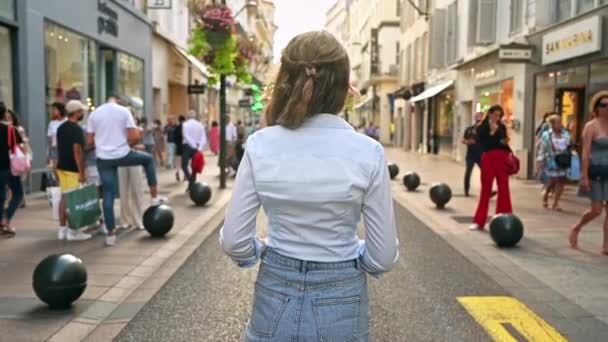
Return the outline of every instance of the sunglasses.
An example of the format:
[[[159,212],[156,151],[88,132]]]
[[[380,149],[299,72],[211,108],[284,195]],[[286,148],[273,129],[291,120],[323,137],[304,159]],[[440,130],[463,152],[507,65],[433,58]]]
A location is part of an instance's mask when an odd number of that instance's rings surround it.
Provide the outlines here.
[[[608,107],[608,103],[604,102],[600,102],[597,106],[599,108],[603,108],[603,109]]]

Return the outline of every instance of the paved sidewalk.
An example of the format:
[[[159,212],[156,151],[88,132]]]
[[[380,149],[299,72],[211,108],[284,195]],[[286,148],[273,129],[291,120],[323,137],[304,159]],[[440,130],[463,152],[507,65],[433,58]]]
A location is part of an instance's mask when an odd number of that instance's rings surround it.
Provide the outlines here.
[[[467,198],[463,196],[463,183],[464,165],[442,157],[407,153],[397,149],[387,149],[387,159],[399,164],[400,174],[393,184],[393,191],[396,199],[464,255],[479,266],[488,274],[516,296],[523,300],[542,316],[546,317],[562,331],[578,340],[589,340],[584,337],[608,339],[608,263],[608,257],[600,255],[603,220],[597,219],[584,229],[579,237],[580,250],[572,250],[568,243],[569,229],[588,206],[587,200],[576,196],[577,187],[569,186],[564,195],[561,206],[565,211],[559,212],[543,209],[541,204],[540,185],[533,181],[511,179],[511,191],[515,214],[521,218],[525,226],[525,237],[516,249],[497,249],[486,232],[472,232],[468,231],[477,202],[477,196]],[[431,184],[439,181],[447,183],[452,189],[453,197],[444,211],[435,210],[427,192]],[[407,192],[400,180],[409,169],[421,175],[422,185],[416,192]],[[479,169],[473,175],[472,194],[479,194]],[[495,199],[490,204],[491,214],[495,207]],[[591,331],[596,335],[583,335]]]
[[[103,235],[97,235],[91,240],[80,242],[57,241],[57,223],[52,218],[50,208],[46,198],[38,195],[29,198],[28,207],[18,211],[14,223],[18,230],[16,238],[0,240],[0,314],[0,341],[79,341],[88,337],[92,341],[109,341],[145,303],[170,275],[165,268],[174,269],[170,263],[187,258],[188,247],[204,231],[217,226],[217,216],[221,217],[230,196],[230,185],[228,190],[220,191],[216,156],[206,155],[207,164],[202,180],[212,185],[213,193],[211,201],[204,207],[195,207],[185,192],[186,185],[177,183],[173,172],[163,171],[159,174],[159,192],[168,197],[176,219],[173,229],[164,239],[151,239],[145,231],[126,230],[120,233],[117,246],[110,248],[103,247]],[[31,283],[33,270],[39,261],[52,253],[71,253],[82,259],[88,271],[88,285],[86,291],[70,310],[59,312],[50,311],[34,294]],[[159,285],[145,286],[141,289],[143,283]],[[105,325],[109,321],[114,325]]]

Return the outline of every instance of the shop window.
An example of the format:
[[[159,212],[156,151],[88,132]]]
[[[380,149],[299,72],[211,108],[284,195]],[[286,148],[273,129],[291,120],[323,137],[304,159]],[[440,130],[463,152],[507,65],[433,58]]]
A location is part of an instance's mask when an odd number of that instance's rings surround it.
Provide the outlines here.
[[[11,20],[15,20],[15,4],[14,0],[0,0],[0,17],[3,17]]]
[[[604,90],[608,90],[608,62],[601,62],[597,63],[591,64],[590,71],[590,79],[589,84],[588,99],[587,104],[589,104],[589,101],[592,96],[599,91]],[[587,111],[590,112],[590,110]]]
[[[13,98],[12,55],[12,48],[10,32],[7,28],[0,26],[0,101],[4,102],[8,108],[13,108]]]
[[[479,89],[477,94],[478,100],[476,107],[476,111],[487,112],[492,105],[500,105],[503,109],[504,113],[503,120],[509,131],[509,135],[511,135],[511,130],[513,123],[513,105],[514,83],[513,79],[509,79],[493,85],[485,87]]]
[[[54,102],[60,102],[64,103],[72,99],[77,99],[88,105],[92,110],[97,104],[95,100],[96,78],[96,46],[95,42],[73,32],[53,24],[47,22],[45,31],[46,83],[46,94],[48,106]]]
[[[124,53],[117,53],[118,63],[118,92],[129,99],[129,105],[137,111],[141,111],[143,108],[143,97],[144,63],[139,59]]]
[[[572,0],[556,0],[556,21],[559,22],[563,21],[571,17],[572,13]]]
[[[557,107],[557,111],[561,116],[564,124],[571,132],[574,141],[580,145],[581,141],[580,138],[583,126],[588,117],[585,108],[585,96],[587,92],[587,86],[589,75],[587,66],[581,66],[583,67],[571,68],[559,71],[555,73],[556,81],[556,91],[554,97]]]
[[[555,75],[554,71],[549,73],[544,73],[536,76],[535,107],[535,127],[538,129],[543,123],[543,119],[546,113],[555,112]]]
[[[577,9],[577,13],[582,13],[590,10],[594,8],[595,6],[595,0],[579,0],[578,3]]]

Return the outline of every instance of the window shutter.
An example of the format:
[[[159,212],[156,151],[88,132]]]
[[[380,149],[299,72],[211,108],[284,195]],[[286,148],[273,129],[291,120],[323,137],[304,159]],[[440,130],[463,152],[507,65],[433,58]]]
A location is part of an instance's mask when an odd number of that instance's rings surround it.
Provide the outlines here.
[[[481,45],[489,45],[495,43],[496,33],[497,2],[497,0],[478,0],[478,8],[477,27],[476,44]]]
[[[446,14],[446,10],[442,9],[436,9],[431,17],[430,30],[431,37],[430,48],[430,68],[437,68],[441,67],[445,65],[445,39],[446,27],[445,22]]]
[[[457,58],[457,10],[456,3],[453,3],[448,6],[447,19],[446,44],[446,58],[447,64],[451,64],[455,62]]]

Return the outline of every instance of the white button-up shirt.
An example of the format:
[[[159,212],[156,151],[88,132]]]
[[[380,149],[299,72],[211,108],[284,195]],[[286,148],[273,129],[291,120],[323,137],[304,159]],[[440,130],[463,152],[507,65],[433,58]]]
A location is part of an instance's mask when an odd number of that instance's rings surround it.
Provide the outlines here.
[[[364,270],[375,275],[389,270],[398,259],[398,246],[389,176],[383,148],[379,143],[354,131],[350,125],[336,115],[321,114],[308,119],[301,128],[292,130],[279,126],[272,126],[259,131],[249,137],[245,154],[239,168],[233,191],[233,195],[220,236],[220,242],[224,251],[242,267],[254,266],[261,254],[262,244],[256,237],[256,218],[259,208],[263,207],[268,217],[268,245],[280,254],[302,260],[320,262],[336,262],[359,259]],[[365,240],[360,240],[356,235],[357,226],[362,216],[366,227]]]
[[[195,150],[203,150],[207,144],[207,138],[205,128],[203,124],[198,121],[194,119],[190,119],[183,123],[182,127],[183,139],[184,144],[188,145]]]
[[[236,126],[231,122],[226,125],[226,141],[231,142],[235,142],[238,138],[238,131]]]

